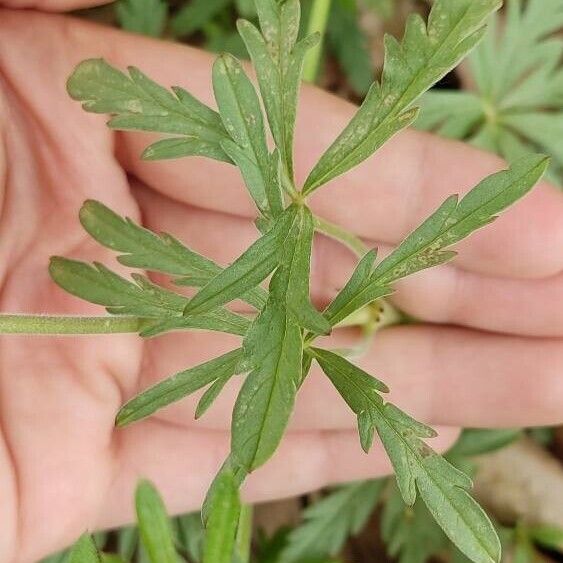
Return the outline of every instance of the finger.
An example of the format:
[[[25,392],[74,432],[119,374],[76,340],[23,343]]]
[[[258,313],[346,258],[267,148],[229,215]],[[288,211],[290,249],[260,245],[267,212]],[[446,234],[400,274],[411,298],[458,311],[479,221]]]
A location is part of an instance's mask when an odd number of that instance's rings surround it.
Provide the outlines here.
[[[399,284],[393,300],[404,311],[422,320],[438,323],[461,325],[485,330],[535,336],[563,336],[563,275],[541,280],[518,280],[483,276],[450,265],[422,272]],[[134,184],[134,193],[141,207],[145,225],[152,230],[174,233],[190,247],[222,264],[228,264],[257,238],[259,232],[247,219],[206,210],[178,203],[152,190],[142,187],[138,182]],[[313,267],[313,295],[319,306],[325,306],[345,284],[357,262],[351,253],[340,245],[323,237],[317,237],[315,244]],[[392,249],[371,241],[369,246],[380,246],[380,256],[388,254]]]
[[[388,399],[419,420],[430,424],[473,427],[543,426],[562,422],[563,386],[560,375],[563,365],[563,339],[533,339],[496,335],[468,330],[428,325],[390,327],[378,333],[366,355],[351,360],[385,383],[392,389]],[[141,389],[145,388],[177,372],[238,347],[237,338],[192,333],[168,335],[148,343],[146,366],[141,375]],[[318,367],[314,367],[300,392],[291,425],[293,430],[324,429],[353,429],[356,424],[354,416]],[[243,377],[234,377],[207,414],[196,423],[193,417],[200,393],[191,396],[158,413],[157,417],[171,423],[215,429],[227,429],[230,424],[232,407]],[[337,331],[334,337],[322,345],[340,348],[360,344],[356,334]]]
[[[464,193],[486,175],[503,167],[502,162],[497,158],[461,144],[411,131],[399,135],[375,156],[355,171],[320,191],[315,206],[320,213],[369,239],[395,243],[451,193]],[[117,65],[136,64],[163,84],[180,83],[206,102],[212,103],[210,76],[211,56],[187,47],[141,38],[79,21],[71,22],[64,18],[7,12],[2,15],[2,64],[10,66],[10,59],[17,60],[16,52],[58,53],[63,43],[67,58],[62,75],[56,77],[46,65],[33,69],[38,78],[44,76],[49,83],[61,84],[76,63],[83,58],[104,56]],[[464,244],[460,264],[475,271],[499,276],[542,277],[558,274],[563,267],[563,195],[544,184],[493,225]],[[197,159],[185,159],[175,162],[148,163],[139,161],[138,156],[147,139],[135,132],[118,135],[120,157],[127,168],[150,185],[182,201],[231,213],[252,214],[249,198],[242,198],[243,188],[237,171],[228,165]],[[354,111],[354,106],[311,88],[303,91],[296,144],[297,168],[301,179],[326,147],[349,120]],[[40,88],[26,95],[40,99]],[[42,34],[35,34],[36,25],[42,25]],[[81,111],[76,103],[73,112],[78,117]],[[28,56],[26,64],[32,64],[33,58]]]
[[[189,431],[176,427],[151,421],[128,429],[121,439],[118,461],[120,469],[107,496],[108,503],[96,524],[102,527],[112,527],[132,519],[131,500],[135,486],[140,478],[148,478],[154,482],[164,497],[168,510],[174,514],[198,509],[212,480],[229,452],[229,436],[227,432]],[[314,432],[288,433],[274,457],[264,466],[250,475],[243,491],[244,500],[252,503],[298,495],[338,483],[387,475],[391,472],[389,461],[380,443],[376,441],[368,456],[361,450],[356,431],[339,432]],[[437,451],[444,451],[454,443],[459,433],[458,429],[444,428],[439,430],[439,437],[428,442]]]

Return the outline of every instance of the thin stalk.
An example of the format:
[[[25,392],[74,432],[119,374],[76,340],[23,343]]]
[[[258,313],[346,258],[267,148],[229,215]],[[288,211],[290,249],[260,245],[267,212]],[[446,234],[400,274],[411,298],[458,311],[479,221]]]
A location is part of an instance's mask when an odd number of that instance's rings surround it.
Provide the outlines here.
[[[62,316],[36,315],[21,315],[5,314],[0,316],[0,334],[49,335],[92,335],[99,334],[132,333],[139,332],[145,323],[146,319],[128,316],[118,317],[103,316],[97,317]]]
[[[362,240],[348,231],[337,225],[319,217],[315,216],[315,224],[316,230],[322,234],[340,242],[354,252],[360,258],[364,256],[369,250]]]
[[[308,35],[316,33],[320,33],[320,39],[317,45],[310,50],[305,61],[303,75],[305,81],[312,83],[316,81],[318,75],[323,46],[323,42],[326,31],[331,5],[331,0],[313,0],[313,4],[311,11],[307,29]]]
[[[250,561],[252,536],[253,514],[253,505],[243,504],[240,513],[236,539],[236,553],[238,556],[237,561],[241,563],[249,563]]]

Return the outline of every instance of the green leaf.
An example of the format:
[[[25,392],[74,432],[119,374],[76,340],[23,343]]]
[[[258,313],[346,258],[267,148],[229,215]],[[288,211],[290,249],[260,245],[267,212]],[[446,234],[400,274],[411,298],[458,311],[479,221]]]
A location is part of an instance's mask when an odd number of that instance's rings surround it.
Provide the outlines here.
[[[224,471],[218,476],[210,503],[209,515],[206,528],[207,533],[204,550],[203,563],[232,563],[236,536],[241,506],[237,483],[233,474],[228,471]]]
[[[194,286],[206,284],[215,276],[222,271],[221,267],[211,260],[191,250],[167,233],[158,234],[138,225],[129,218],[123,218],[101,203],[93,200],[86,200],[80,211],[80,221],[86,231],[101,244],[117,252],[125,253],[117,257],[120,263],[132,268],[161,272],[175,276],[182,276],[174,281],[181,285],[187,285],[187,278],[198,281]],[[260,310],[268,297],[262,288],[255,288],[242,297],[249,303]]]
[[[143,317],[168,317],[181,315],[188,299],[154,284],[145,277],[138,274],[133,274],[133,281],[128,281],[96,261],[93,265],[60,257],[52,257],[50,263],[49,272],[53,280],[66,291],[89,302],[104,305],[110,314],[131,315],[137,315]]]
[[[417,122],[417,127],[434,131],[442,135],[467,141],[480,147],[496,152],[508,160],[539,150],[545,151],[556,159],[550,171],[550,180],[562,184],[563,155],[559,143],[563,105],[563,70],[560,64],[563,47],[563,38],[555,33],[563,27],[563,6],[559,0],[508,0],[506,17],[495,16],[484,40],[470,56],[466,72],[472,85],[472,92],[459,91],[446,93],[438,91],[430,92],[423,97],[421,118]]]
[[[49,272],[54,281],[66,291],[87,301],[105,306],[109,313],[115,315],[132,315],[146,318],[146,322],[141,326],[140,336],[151,337],[173,330],[194,329],[223,332],[244,336],[249,328],[250,323],[248,319],[222,308],[187,318],[183,316],[183,310],[189,302],[187,298],[157,286],[140,274],[132,274],[133,281],[126,280],[99,263],[90,264],[54,256],[51,260]]]
[[[297,42],[300,17],[300,5],[298,0],[285,0],[281,2],[274,0],[262,0],[256,3],[262,34],[251,23],[243,20],[238,22],[238,29],[244,41],[256,70],[259,85],[274,140],[281,155],[288,178],[293,179],[293,142],[299,89],[305,56],[308,50],[318,42],[318,36],[311,36]]]
[[[173,376],[151,387],[124,404],[119,411],[116,418],[116,426],[124,426],[144,418],[202,388],[218,379],[235,374],[242,358],[242,349],[237,349],[199,365],[180,372]]]
[[[376,256],[373,251],[364,256],[346,285],[327,308],[324,314],[333,326],[354,312],[373,300],[392,293],[391,284],[416,272],[448,262],[455,257],[456,253],[446,249],[468,236],[473,232],[491,223],[502,211],[527,194],[544,174],[550,160],[542,155],[532,155],[517,160],[510,169],[490,176],[468,193],[460,202],[456,196],[451,196],[388,256],[373,269]]]
[[[102,559],[100,554],[92,537],[85,533],[76,543],[69,554],[68,563],[102,563]]]
[[[485,513],[467,492],[471,485],[471,480],[428,447],[421,439],[435,437],[435,431],[416,421],[390,403],[385,403],[379,394],[375,383],[366,378],[366,374],[342,358],[331,352],[313,347],[312,352],[323,370],[358,417],[365,436],[369,423],[376,430],[390,458],[396,473],[398,486],[406,503],[412,505],[416,501],[417,490],[431,513],[448,537],[456,544],[459,549],[476,563],[492,563],[500,560],[500,544],[494,528]]]
[[[533,541],[546,548],[563,554],[563,529],[557,526],[541,525],[537,526],[531,526],[528,530],[529,534]]]
[[[202,506],[201,514],[203,523],[206,524],[209,519],[216,490],[224,479],[223,476],[226,472],[233,477],[235,485],[238,489],[241,486],[248,474],[244,468],[237,461],[230,453],[215,477],[208,490]]]
[[[324,315],[329,321],[333,327],[345,319],[351,314],[377,299],[391,294],[393,290],[389,286],[385,286],[378,283],[372,283],[371,279],[377,254],[374,249],[365,254],[358,264],[350,279],[325,310]]]
[[[480,455],[502,449],[516,440],[523,435],[522,429],[464,429],[460,437],[456,443],[448,452],[448,457],[464,457]]]
[[[168,15],[168,6],[166,2],[162,0],[119,0],[115,6],[117,17],[120,25],[125,30],[142,34],[154,37],[158,37],[162,36],[166,23]]]
[[[254,88],[238,60],[230,54],[224,54],[218,58],[213,67],[213,87],[222,122],[232,140],[225,140],[221,143],[223,149],[240,169],[248,189],[259,210],[263,215],[268,215],[266,188],[270,173],[270,164],[262,113],[259,100]]]
[[[196,512],[176,518],[178,541],[181,550],[188,555],[190,561],[199,562],[202,558],[205,532],[203,525],[201,514]]]
[[[447,537],[432,517],[425,506],[420,500],[416,501],[413,507],[405,506],[398,487],[394,486],[384,506],[381,523],[381,535],[387,546],[387,551],[390,556],[398,559],[399,563],[425,563],[445,551],[450,545]]]
[[[375,70],[368,44],[368,38],[360,26],[360,17],[356,0],[335,0],[332,5],[327,31],[328,41],[351,86],[357,94],[366,95],[374,79]]]
[[[155,487],[149,481],[141,481],[137,486],[135,497],[136,510],[141,540],[151,563],[179,563],[180,559],[175,549],[172,527],[163,502]]]
[[[244,336],[247,332],[252,322],[247,318],[229,311],[223,308],[204,314],[187,317],[182,316],[167,319],[163,321],[154,321],[147,327],[142,329],[139,334],[143,337],[154,337],[170,331],[187,330],[201,330],[226,333],[240,336]]]
[[[251,372],[247,377],[235,404],[232,427],[232,456],[249,472],[266,462],[276,449],[282,437],[293,409],[296,393],[303,380],[302,328],[330,332],[330,326],[324,317],[311,304],[309,294],[310,258],[314,226],[312,214],[306,207],[300,207],[285,240],[279,266],[272,277],[268,302],[248,332],[244,342],[245,365]]]
[[[416,116],[416,110],[410,109],[413,102],[458,63],[482,38],[486,18],[501,5],[500,0],[437,0],[432,8],[427,27],[418,15],[410,15],[402,44],[387,35],[385,43],[385,63],[381,82],[373,85],[361,107],[350,123],[321,158],[306,180],[303,192],[308,195],[322,185],[349,170],[370,156],[393,135],[413,122]]]
[[[213,382],[202,396],[196,407],[195,418],[198,419],[202,417],[212,405],[215,400],[224,388],[227,383],[232,377],[235,374],[227,374],[217,379]]]
[[[282,268],[287,268],[287,286],[281,296],[286,302],[286,307],[294,316],[300,326],[319,334],[329,334],[331,330],[331,325],[321,313],[317,311],[311,302],[309,284],[312,246],[315,228],[312,214],[308,208],[303,206],[299,210],[297,218],[287,236],[284,245],[282,261]]]
[[[230,3],[230,0],[193,0],[185,3],[172,20],[171,25],[173,33],[177,36],[182,37],[188,36],[201,29],[216,16],[222,12]]]
[[[214,277],[197,293],[184,310],[185,315],[201,314],[212,310],[219,306],[230,302],[242,296],[251,288],[255,287],[267,278],[278,265],[280,258],[280,251],[284,238],[295,218],[296,209],[292,206],[279,218],[274,227],[249,247],[240,257]]]
[[[180,136],[179,139],[187,141],[182,154],[204,156],[222,161],[230,162],[230,158],[226,155],[221,146],[222,142],[229,139],[218,114],[180,87],[172,88],[173,94],[150,79],[133,66],[129,68],[129,76],[110,65],[102,59],[90,59],[82,62],[77,66],[67,82],[67,89],[72,98],[82,103],[82,107],[87,111],[95,113],[108,113],[113,115],[108,124],[112,129],[150,131]],[[162,145],[156,144],[145,151],[145,158],[154,159],[162,150]]]
[[[243,17],[251,18],[257,15],[256,7],[254,0],[235,0],[235,4],[239,15]]]
[[[550,160],[542,155],[532,155],[520,159],[512,164],[511,168],[488,177],[472,190],[458,203],[455,196],[448,198],[444,204],[417,229],[403,241],[399,247],[376,268],[374,276],[385,284],[435,264],[445,262],[452,257],[452,253],[444,253],[442,249],[457,243],[475,231],[489,224],[497,218],[498,214],[528,193],[544,175]]]
[[[265,463],[275,451],[284,433],[294,406],[296,392],[301,380],[302,343],[301,330],[293,316],[289,314],[282,300],[278,299],[274,288],[273,294],[249,331],[244,344],[246,360],[251,363],[248,367],[252,370],[246,379],[237,398],[233,413],[231,447],[232,456],[246,471],[250,471]],[[272,279],[271,286],[281,285],[283,272],[277,270]]]
[[[138,528],[134,526],[124,528],[120,529],[117,535],[117,553],[126,561],[131,561],[139,543],[139,533]]]
[[[304,523],[289,534],[288,545],[283,552],[281,559],[285,562],[299,562],[311,560],[319,560],[339,553],[350,536],[354,536],[361,532],[375,508],[380,498],[386,483],[384,479],[369,481],[362,481],[350,484],[335,490],[319,501],[314,503],[303,512]]]

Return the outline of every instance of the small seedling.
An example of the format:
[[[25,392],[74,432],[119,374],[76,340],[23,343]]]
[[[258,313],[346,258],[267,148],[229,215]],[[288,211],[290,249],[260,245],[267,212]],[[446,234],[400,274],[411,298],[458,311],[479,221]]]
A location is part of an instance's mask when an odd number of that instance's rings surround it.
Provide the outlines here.
[[[98,263],[90,264],[58,257],[52,259],[49,272],[56,283],[71,294],[106,307],[111,316],[91,319],[6,318],[3,326],[14,331],[59,332],[106,332],[137,331],[145,338],[171,331],[192,329],[218,331],[238,335],[242,344],[228,353],[172,376],[127,402],[116,415],[117,427],[131,424],[202,388],[208,387],[196,411],[201,417],[232,376],[246,373],[232,415],[231,451],[209,492],[202,512],[208,528],[205,563],[231,563],[240,510],[239,489],[248,474],[270,460],[284,435],[299,389],[316,361],[357,417],[361,447],[368,453],[377,433],[394,466],[399,491],[405,503],[412,506],[419,495],[441,528],[466,556],[479,563],[500,561],[500,543],[491,521],[469,494],[472,480],[425,444],[437,434],[384,399],[388,387],[337,352],[317,346],[316,340],[376,300],[392,295],[397,281],[425,269],[447,263],[457,255],[451,248],[474,231],[491,223],[499,213],[529,192],[546,170],[549,160],[540,154],[516,160],[509,169],[486,178],[462,199],[452,195],[386,258],[378,259],[376,250],[365,249],[350,279],[324,311],[317,310],[310,299],[310,264],[315,231],[328,234],[361,251],[362,243],[313,214],[307,203],[310,195],[371,156],[395,134],[414,122],[418,114],[413,102],[456,65],[483,37],[487,18],[500,7],[500,0],[435,0],[427,26],[417,14],[409,18],[402,43],[388,36],[382,81],[374,84],[355,116],[314,167],[301,187],[295,183],[293,145],[299,87],[305,56],[319,39],[313,35],[298,41],[300,1],[259,0],[256,4],[261,31],[248,21],[239,21],[238,28],[254,63],[261,99],[240,62],[230,55],[219,56],[213,68],[213,84],[218,113],[180,87],[167,91],[134,67],[126,74],[99,59],[81,62],[68,81],[70,96],[81,102],[86,111],[111,114],[110,128],[153,131],[169,135],[145,149],[146,160],[198,155],[237,165],[258,212],[259,239],[225,269],[196,253],[168,234],[156,234],[116,214],[99,202],[87,201],[79,214],[82,225],[95,240],[120,254],[118,259],[124,266],[169,274],[177,284],[198,289],[192,299],[162,287],[137,272],[129,280]],[[241,298],[257,311],[251,318],[231,312],[226,306]],[[261,102],[265,109],[274,147],[268,144]],[[260,285],[269,278],[268,290]]]

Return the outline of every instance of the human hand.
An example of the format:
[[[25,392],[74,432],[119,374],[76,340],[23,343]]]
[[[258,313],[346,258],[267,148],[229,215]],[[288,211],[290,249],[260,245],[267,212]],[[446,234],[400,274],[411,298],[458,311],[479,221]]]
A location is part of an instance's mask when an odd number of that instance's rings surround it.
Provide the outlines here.
[[[236,171],[227,165],[195,159],[155,163],[140,162],[138,155],[147,142],[146,135],[108,132],[102,117],[84,114],[67,96],[63,86],[74,65],[84,58],[103,56],[120,67],[134,63],[164,85],[179,82],[210,104],[210,56],[186,47],[156,42],[59,16],[0,10],[0,113],[3,149],[0,153],[0,179],[4,188],[1,231],[2,311],[90,314],[101,311],[61,292],[45,273],[49,254],[61,254],[108,262],[112,257],[87,238],[78,225],[77,212],[84,199],[95,198],[155,229],[171,232],[197,250],[226,264],[257,236],[250,220],[253,212]],[[1,426],[0,455],[1,525],[0,560],[30,562],[70,542],[86,528],[118,525],[131,517],[132,490],[140,475],[155,481],[173,512],[195,509],[228,450],[230,407],[237,387],[234,383],[203,420],[193,423],[194,400],[187,399],[150,419],[123,430],[113,430],[113,418],[122,401],[159,379],[233,348],[230,337],[194,333],[166,336],[145,342],[132,335],[75,338],[3,337],[0,343]],[[382,330],[361,362],[390,385],[394,401],[423,421],[443,426],[433,446],[442,450],[452,443],[458,426],[522,426],[560,422],[563,389],[557,378],[563,363],[563,196],[545,184],[494,224],[462,245],[456,264],[429,271],[402,285],[394,302],[424,323]],[[345,226],[385,252],[452,192],[465,191],[487,174],[502,167],[500,160],[461,145],[414,132],[400,134],[363,167],[321,190],[315,202],[318,214]],[[366,457],[357,443],[355,420],[327,382],[315,371],[304,385],[289,434],[273,460],[249,479],[245,494],[250,501],[293,495],[331,483],[384,474],[390,470],[381,446]],[[304,91],[297,142],[297,167],[301,178],[349,119],[352,106],[313,89]],[[315,298],[324,303],[342,285],[353,265],[353,256],[333,242],[319,238],[315,266]],[[342,344],[355,336],[348,330],[335,336]]]

